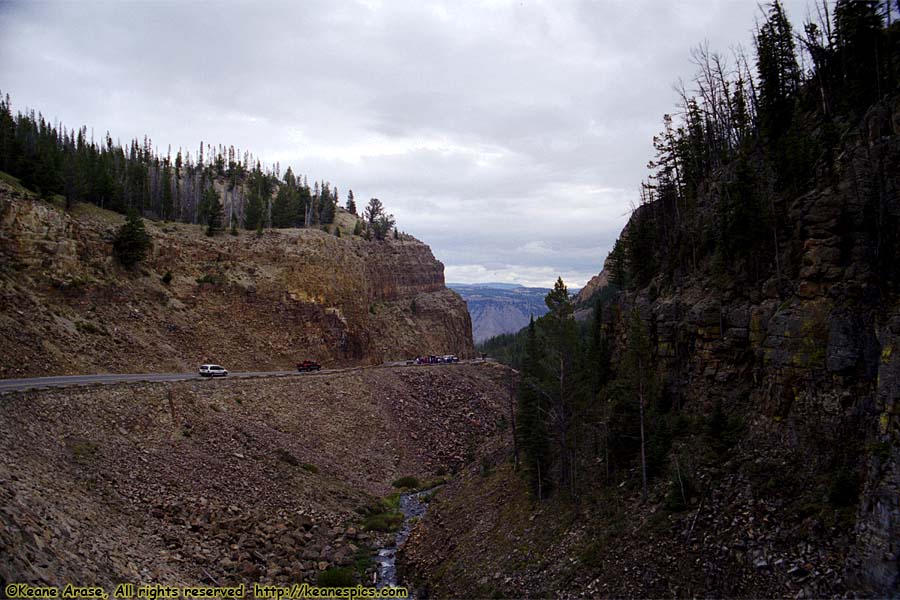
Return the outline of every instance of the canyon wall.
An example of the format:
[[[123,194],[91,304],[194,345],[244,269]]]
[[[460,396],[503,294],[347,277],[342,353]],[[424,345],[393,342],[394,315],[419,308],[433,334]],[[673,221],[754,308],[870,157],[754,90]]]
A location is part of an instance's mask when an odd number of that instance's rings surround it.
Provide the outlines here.
[[[406,235],[399,240],[367,241],[344,230],[342,237],[311,229],[266,230],[260,235],[242,230],[236,235],[204,236],[201,226],[145,221],[153,245],[146,259],[130,270],[122,267],[113,256],[112,241],[124,217],[83,203],[68,212],[0,181],[0,335],[6,341],[0,368],[0,378],[74,373],[192,371],[202,362],[217,362],[232,370],[290,369],[297,360],[316,359],[327,366],[376,363],[409,358],[416,355],[454,353],[466,358],[472,353],[471,325],[464,301],[444,286],[443,267],[426,245]],[[344,212],[341,221],[356,221]]]

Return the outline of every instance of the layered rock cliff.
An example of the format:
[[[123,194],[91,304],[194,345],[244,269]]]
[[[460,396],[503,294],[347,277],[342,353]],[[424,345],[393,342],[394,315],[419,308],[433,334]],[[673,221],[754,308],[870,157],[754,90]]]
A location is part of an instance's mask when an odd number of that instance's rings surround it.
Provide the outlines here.
[[[629,315],[636,309],[649,328],[670,401],[691,411],[708,412],[719,402],[733,412],[746,415],[752,447],[760,451],[757,462],[771,460],[772,475],[790,483],[781,491],[811,500],[832,497],[841,485],[856,513],[849,537],[835,552],[845,556],[845,574],[848,588],[875,594],[897,594],[900,553],[900,358],[900,309],[896,259],[900,245],[900,104],[900,98],[873,106],[859,128],[844,137],[832,177],[818,179],[815,189],[776,208],[781,218],[776,272],[764,281],[752,282],[720,277],[702,270],[671,285],[659,277],[643,289],[620,294],[605,307],[604,320],[613,337],[624,345]],[[825,527],[819,509],[807,509],[808,528]],[[706,193],[712,196],[719,192],[714,184]]]
[[[145,221],[153,244],[147,259],[135,269],[123,269],[113,257],[111,241],[124,218],[89,205],[80,205],[68,213],[0,181],[0,335],[5,341],[0,377],[96,372],[144,372],[195,369],[200,362],[218,361],[231,370],[288,369],[300,359],[311,358],[330,365],[379,363],[429,353],[472,354],[471,323],[463,300],[444,286],[443,267],[426,245],[405,235],[402,240],[367,241],[346,231],[342,237],[311,229],[267,230],[261,236],[243,231],[237,236],[206,237],[199,226]]]

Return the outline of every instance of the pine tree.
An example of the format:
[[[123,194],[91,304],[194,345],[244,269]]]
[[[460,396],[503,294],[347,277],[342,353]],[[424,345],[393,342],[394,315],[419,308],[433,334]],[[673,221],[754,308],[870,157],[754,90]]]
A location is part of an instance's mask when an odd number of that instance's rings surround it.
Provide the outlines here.
[[[629,394],[638,406],[639,412],[640,445],[642,482],[642,500],[646,501],[648,492],[648,476],[647,445],[648,429],[646,419],[646,414],[655,397],[655,379],[650,342],[646,326],[636,308],[629,319],[628,336],[624,364],[625,369],[624,373]]]
[[[297,193],[289,184],[286,183],[279,188],[272,209],[272,226],[278,228],[294,227],[299,219],[299,205]]]
[[[356,215],[356,206],[353,191],[349,189],[347,199],[346,208],[349,213]]]
[[[566,286],[560,277],[544,300],[550,312],[541,318],[546,337],[544,371],[547,375],[545,388],[549,403],[549,427],[554,450],[553,455],[557,483],[562,488],[567,488],[572,495],[577,494],[576,450],[574,424],[579,403],[578,392],[579,373],[576,366],[578,353],[577,327],[574,317],[574,311]]]
[[[777,141],[787,130],[791,122],[793,111],[793,100],[800,83],[800,74],[792,29],[779,0],[774,0],[763,24],[759,29],[756,36],[757,66],[759,81],[759,116],[762,133],[771,141]]]
[[[382,215],[384,214],[384,208],[382,202],[377,198],[371,198],[367,206],[364,211],[364,220],[371,225]]]
[[[223,227],[223,208],[219,193],[211,185],[204,194],[204,200],[207,208],[206,219],[207,228],[206,233],[207,236],[212,236],[221,232]]]
[[[174,216],[174,207],[172,189],[172,185],[171,172],[168,160],[164,163],[162,171],[161,188],[161,216],[163,220],[171,220]]]
[[[882,19],[877,1],[872,0],[838,0],[834,9],[834,31],[842,79],[845,90],[846,105],[848,110],[857,114],[863,112],[879,98],[881,87],[879,68],[879,47],[882,36]]]
[[[626,250],[624,241],[620,238],[615,241],[612,251],[609,254],[608,260],[610,268],[609,282],[620,290],[625,290],[628,284]]]
[[[542,386],[541,357],[533,315],[527,330],[523,360],[520,372],[520,382],[518,390],[518,407],[517,430],[518,444],[522,451],[524,471],[533,494],[539,501],[549,496],[552,486],[550,477],[549,450],[546,422],[546,410],[543,405]]]
[[[125,224],[119,230],[113,243],[113,249],[120,262],[126,267],[130,267],[144,259],[150,246],[150,239],[143,222],[136,210],[132,209],[128,214]]]

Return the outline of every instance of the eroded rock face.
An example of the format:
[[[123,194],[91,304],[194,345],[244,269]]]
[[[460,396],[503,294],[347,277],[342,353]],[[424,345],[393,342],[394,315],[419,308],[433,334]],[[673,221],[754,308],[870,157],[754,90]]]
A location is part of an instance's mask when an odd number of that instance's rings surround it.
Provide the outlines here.
[[[259,237],[250,232],[207,238],[196,225],[146,222],[154,245],[146,260],[133,270],[122,269],[113,256],[111,242],[123,217],[89,206],[79,206],[71,215],[0,183],[0,335],[8,341],[0,368],[0,377],[93,372],[139,372],[195,369],[199,362],[218,361],[231,370],[288,369],[298,360],[311,358],[328,365],[369,364],[427,354],[453,353],[465,358],[472,353],[471,325],[463,300],[444,286],[443,267],[425,244],[410,238],[370,243],[357,236],[337,237],[318,230],[269,230]]]
[[[674,286],[657,279],[644,291],[619,295],[603,313],[608,329],[623,345],[628,317],[636,308],[654,337],[668,393],[676,404],[706,411],[718,402],[752,415],[753,434],[761,441],[792,453],[811,470],[829,478],[838,469],[851,469],[862,482],[854,538],[847,545],[847,582],[857,590],[878,595],[897,594],[900,551],[900,367],[900,309],[897,286],[897,217],[900,213],[900,135],[889,125],[900,120],[900,103],[888,104],[870,110],[858,139],[846,139],[834,178],[788,204],[779,234],[781,276],[758,282],[716,282],[713,277],[697,275]]]

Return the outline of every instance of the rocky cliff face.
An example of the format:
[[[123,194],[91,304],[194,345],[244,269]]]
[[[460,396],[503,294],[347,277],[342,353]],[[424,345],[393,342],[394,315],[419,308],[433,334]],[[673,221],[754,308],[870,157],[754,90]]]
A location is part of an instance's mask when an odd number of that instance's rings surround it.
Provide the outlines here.
[[[859,132],[846,136],[831,185],[821,180],[816,189],[779,208],[786,217],[780,238],[779,273],[758,284],[699,275],[668,286],[659,279],[643,290],[619,295],[603,314],[608,328],[622,343],[628,315],[636,309],[651,331],[667,390],[674,404],[707,412],[718,402],[750,417],[750,436],[796,474],[796,481],[819,489],[823,497],[834,492],[835,481],[845,482],[856,513],[852,536],[836,552],[846,553],[846,578],[851,588],[877,594],[897,594],[900,551],[900,355],[900,308],[896,275],[900,214],[900,99],[871,109]],[[813,525],[821,527],[820,516],[809,517]]]
[[[147,259],[134,270],[123,269],[112,256],[111,242],[123,217],[83,204],[70,214],[0,182],[0,299],[0,335],[7,340],[0,371],[2,377],[90,372],[134,372],[195,369],[200,362],[217,361],[232,370],[289,369],[299,359],[312,358],[329,364],[374,363],[428,353],[455,353],[464,357],[472,353],[471,326],[464,302],[444,286],[443,268],[425,244],[410,238],[372,243],[346,233],[340,238],[318,230],[268,230],[261,236],[243,231],[237,236],[206,237],[199,226],[146,221],[153,247]]]

